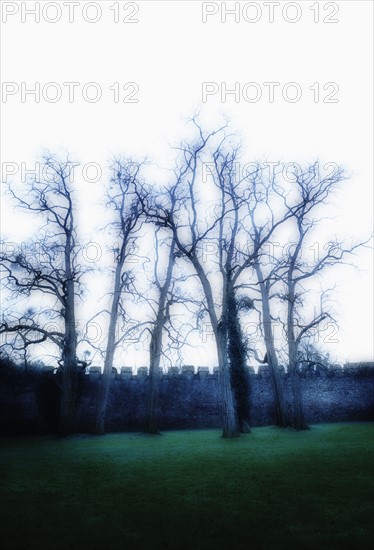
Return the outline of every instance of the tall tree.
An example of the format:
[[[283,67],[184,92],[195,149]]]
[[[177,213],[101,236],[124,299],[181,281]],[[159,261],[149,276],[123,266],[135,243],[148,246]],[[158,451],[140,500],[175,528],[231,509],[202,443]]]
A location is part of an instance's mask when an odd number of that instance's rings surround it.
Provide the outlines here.
[[[235,294],[237,304],[244,303],[246,309],[255,309],[256,298],[252,295],[260,291],[262,311],[261,322],[267,354],[267,359],[270,369],[275,408],[275,424],[283,427],[288,425],[286,406],[273,338],[269,298],[269,292],[271,284],[271,276],[265,281],[261,271],[261,262],[268,263],[271,257],[269,250],[271,246],[271,240],[279,229],[292,217],[294,210],[298,210],[298,204],[289,210],[281,207],[273,201],[278,196],[274,191],[277,186],[275,175],[268,176],[263,168],[257,163],[251,163],[250,170],[243,168],[241,174],[235,176],[235,181],[243,184],[231,189],[230,194],[235,206],[234,210],[240,229],[233,237],[233,245],[235,252],[232,257],[228,271],[231,288],[231,294]],[[240,372],[244,371],[246,355],[253,354],[258,358],[257,351],[251,347],[245,348],[242,334],[242,355]],[[252,297],[240,296],[246,289],[251,289]],[[235,328],[234,316],[232,317],[230,325]],[[233,162],[237,168],[238,163],[235,155]],[[236,316],[241,309],[236,308]]]
[[[206,134],[196,119],[192,119],[196,132],[195,141],[183,142],[180,148],[181,160],[175,171],[175,180],[167,192],[167,200],[155,205],[155,214],[173,233],[177,247],[192,264],[199,279],[205,296],[205,305],[215,338],[220,372],[223,418],[224,427],[223,432],[224,437],[233,437],[240,431],[249,431],[250,425],[248,396],[249,392],[249,378],[246,363],[246,348],[240,326],[239,311],[240,291],[246,286],[245,279],[247,273],[252,268],[276,229],[293,215],[293,210],[283,212],[279,219],[270,214],[257,228],[257,238],[252,226],[254,213],[263,211],[263,206],[267,204],[267,195],[275,182],[265,179],[258,164],[253,164],[251,170],[241,171],[240,150],[231,137],[225,134],[225,127]],[[204,194],[213,197],[208,212],[204,201]],[[212,244],[213,254],[204,254]],[[249,246],[242,250],[245,240]]]
[[[335,239],[326,243],[322,250],[311,257],[308,241],[314,230],[323,219],[320,215],[320,208],[326,205],[327,201],[344,177],[343,169],[338,168],[332,173],[325,177],[320,177],[318,163],[294,173],[294,199],[288,199],[285,189],[277,188],[278,193],[282,196],[289,212],[292,212],[293,231],[290,245],[279,262],[277,276],[283,287],[278,296],[286,303],[285,328],[287,341],[288,361],[288,370],[291,380],[293,400],[293,425],[296,430],[308,429],[304,414],[300,380],[300,345],[304,339],[309,337],[312,331],[316,330],[323,321],[332,317],[326,302],[327,289],[321,290],[320,294],[319,307],[315,308],[314,313],[308,316],[307,303],[310,299],[310,289],[308,285],[322,274],[326,269],[343,262],[346,255],[352,254],[358,248],[366,244],[371,239],[348,246]]]
[[[270,368],[270,372],[274,397],[275,413],[275,425],[279,427],[286,427],[292,424],[287,413],[287,409],[279,367],[278,355],[275,347],[273,325],[273,317],[271,313],[271,294],[272,282],[271,274],[265,277],[260,263],[258,261],[254,263],[254,267],[257,277],[261,295],[262,328],[263,330],[266,353],[266,361]]]
[[[262,169],[258,166],[251,174],[251,195],[248,202],[248,209],[249,223],[246,224],[245,229],[248,239],[246,259],[248,266],[252,268],[254,276],[252,283],[243,286],[249,287],[253,292],[260,293],[261,325],[266,351],[266,361],[269,366],[274,399],[275,425],[279,427],[286,427],[291,423],[287,413],[287,409],[279,367],[279,363],[274,341],[273,322],[273,317],[271,313],[271,291],[276,280],[274,274],[277,264],[273,257],[271,240],[279,229],[291,219],[293,210],[282,209],[276,200],[279,196],[273,190],[280,184],[277,180],[278,174],[274,171],[269,178],[264,178]],[[295,211],[299,206],[295,204]]]
[[[148,389],[146,411],[145,432],[153,435],[159,433],[157,418],[157,408],[159,388],[159,382],[160,364],[163,347],[162,343],[164,326],[169,317],[170,300],[168,296],[172,281],[174,262],[175,264],[175,243],[173,238],[169,244],[169,249],[164,280],[160,280],[159,268],[160,260],[160,251],[159,228],[157,228],[155,234],[155,247],[154,282],[157,288],[158,293],[155,310],[155,319],[151,330],[150,331],[151,335],[149,353],[150,359]]]
[[[216,243],[218,251],[218,264],[223,281],[222,294],[222,312],[221,319],[222,333],[227,342],[227,350],[230,369],[230,381],[235,400],[235,410],[238,430],[241,434],[250,432],[250,405],[249,400],[250,386],[249,373],[247,367],[247,351],[240,324],[239,307],[234,280],[239,258],[237,251],[240,239],[241,219],[250,191],[246,177],[242,177],[237,167],[240,147],[225,143],[225,139],[218,144],[212,155],[213,163],[211,175],[219,194],[219,198],[216,208],[219,231],[217,235]]]
[[[20,194],[14,185],[9,185],[9,192],[16,205],[26,212],[35,214],[41,225],[33,240],[17,252],[1,254],[0,259],[8,289],[15,295],[31,298],[33,296],[47,296],[51,298],[51,303],[49,316],[62,321],[60,330],[50,330],[40,325],[34,313],[19,316],[18,320],[5,318],[1,326],[1,332],[17,334],[27,346],[49,339],[60,348],[60,362],[62,369],[61,405],[59,431],[60,435],[66,435],[74,432],[76,400],[77,375],[80,363],[77,356],[76,299],[80,289],[80,281],[83,271],[78,262],[78,254],[79,250],[75,219],[75,208],[71,187],[71,181],[74,165],[69,159],[61,160],[47,154],[43,159],[42,171],[32,179],[28,180],[26,189]]]
[[[111,184],[107,191],[108,205],[114,212],[115,218],[110,224],[112,231],[111,237],[117,242],[113,283],[111,295],[111,304],[109,314],[109,323],[106,346],[104,357],[104,368],[98,398],[93,432],[98,435],[105,433],[105,419],[115,352],[119,344],[134,330],[135,326],[130,324],[118,337],[118,318],[126,313],[121,301],[125,291],[131,291],[133,280],[132,269],[126,269],[126,260],[133,254],[137,231],[141,223],[141,217],[144,210],[143,206],[144,198],[140,179],[142,163],[135,162],[131,159],[118,159],[114,165],[114,174],[111,180]]]
[[[221,280],[221,296],[215,297],[215,288],[209,275],[209,267],[205,265],[203,248],[210,234],[216,234],[219,222],[223,214],[209,218],[206,214],[206,207],[200,199],[201,191],[201,171],[204,155],[208,150],[208,144],[224,129],[205,133],[195,119],[191,121],[198,133],[194,142],[183,142],[180,148],[180,159],[174,171],[174,181],[162,196],[157,197],[150,212],[151,216],[171,230],[176,247],[191,263],[200,282],[205,298],[205,306],[215,338],[220,377],[223,430],[222,436],[226,438],[236,437],[238,433],[233,394],[230,379],[227,332],[228,326],[226,282],[223,276]]]

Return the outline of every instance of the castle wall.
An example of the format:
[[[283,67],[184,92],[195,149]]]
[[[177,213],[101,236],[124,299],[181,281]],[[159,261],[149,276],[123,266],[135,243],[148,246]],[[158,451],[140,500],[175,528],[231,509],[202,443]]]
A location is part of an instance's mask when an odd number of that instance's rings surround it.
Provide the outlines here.
[[[306,420],[310,423],[346,421],[363,421],[374,420],[374,364],[370,363],[346,364],[344,368],[336,366],[327,373],[321,370],[306,372],[301,380]],[[219,376],[217,368],[212,375],[207,368],[185,366],[180,370],[174,367],[160,376],[159,417],[160,430],[175,429],[216,428],[221,427]],[[55,429],[58,422],[58,374],[47,370],[38,374],[1,380],[0,391],[0,429],[1,433],[41,432]],[[113,372],[107,414],[107,431],[141,431],[144,423],[147,386],[147,369],[142,366],[134,376],[131,369],[124,367],[120,373]],[[250,395],[252,426],[272,425],[274,421],[273,397],[269,368],[263,365],[257,374],[249,367],[251,384]],[[101,382],[101,370],[97,367],[91,367],[88,374],[81,376],[78,395],[77,431],[89,432],[93,423],[98,392]],[[282,368],[281,373],[286,399],[290,408],[291,390],[289,377]]]

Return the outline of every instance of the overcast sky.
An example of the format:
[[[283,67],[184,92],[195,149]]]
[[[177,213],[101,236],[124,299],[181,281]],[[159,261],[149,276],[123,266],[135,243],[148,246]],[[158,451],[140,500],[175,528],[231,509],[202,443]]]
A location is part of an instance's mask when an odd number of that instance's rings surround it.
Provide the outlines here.
[[[361,239],[369,235],[373,226],[372,27],[373,3],[368,1],[312,2],[236,2],[164,1],[116,2],[112,1],[92,2],[2,2],[2,175],[15,182],[22,180],[24,168],[31,169],[36,158],[46,148],[56,152],[69,151],[83,164],[93,163],[104,168],[109,158],[118,152],[147,157],[163,166],[169,165],[172,154],[169,147],[186,135],[186,119],[199,109],[207,125],[213,125],[226,113],[231,119],[231,126],[241,137],[249,159],[304,163],[318,159],[323,163],[343,164],[352,176],[337,197],[333,226],[328,224],[318,237],[322,245],[334,234]],[[337,308],[339,325],[336,342],[328,342],[328,350],[341,362],[372,359],[373,353],[373,255],[367,250],[359,253],[355,260],[361,272],[347,268],[338,270]],[[76,172],[84,202],[87,233],[94,228],[89,216],[103,181],[93,170]],[[3,201],[2,231],[15,240],[27,236],[29,228],[19,223]],[[236,13],[224,13],[228,10],[236,8]],[[28,12],[33,6],[37,15]],[[26,93],[34,87],[36,94]]]

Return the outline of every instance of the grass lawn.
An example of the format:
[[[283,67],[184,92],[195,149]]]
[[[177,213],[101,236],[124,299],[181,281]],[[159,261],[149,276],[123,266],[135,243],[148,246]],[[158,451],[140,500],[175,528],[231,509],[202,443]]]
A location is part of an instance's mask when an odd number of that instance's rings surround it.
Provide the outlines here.
[[[153,549],[267,549],[361,549],[373,547],[373,499],[374,427],[372,423],[315,425],[307,432],[282,431],[272,427],[258,428],[236,440],[223,440],[218,430],[172,431],[156,437],[134,434],[111,434],[103,437],[77,436],[61,440],[43,437],[6,438],[1,441],[1,477],[0,544],[3,549],[72,550]]]

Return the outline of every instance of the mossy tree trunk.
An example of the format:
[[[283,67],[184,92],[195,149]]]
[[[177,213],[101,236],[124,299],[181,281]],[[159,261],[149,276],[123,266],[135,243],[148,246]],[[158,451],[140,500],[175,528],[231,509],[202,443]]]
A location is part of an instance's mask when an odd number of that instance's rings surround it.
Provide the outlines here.
[[[235,399],[235,408],[238,427],[240,433],[248,433],[251,431],[250,422],[250,405],[249,401],[250,385],[249,375],[246,363],[246,350],[240,325],[238,308],[237,306],[233,289],[229,287],[228,292],[228,353],[230,364],[230,379],[233,392]]]

